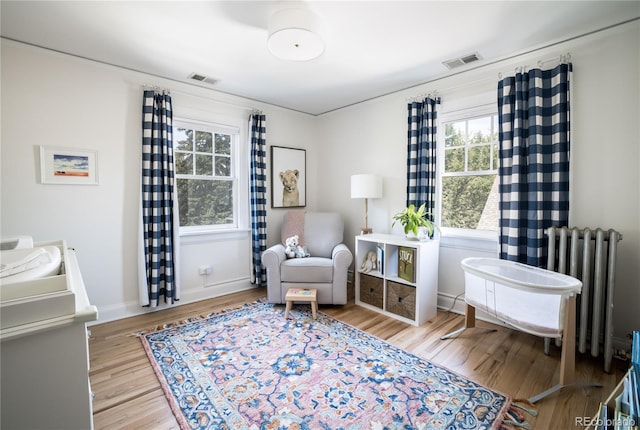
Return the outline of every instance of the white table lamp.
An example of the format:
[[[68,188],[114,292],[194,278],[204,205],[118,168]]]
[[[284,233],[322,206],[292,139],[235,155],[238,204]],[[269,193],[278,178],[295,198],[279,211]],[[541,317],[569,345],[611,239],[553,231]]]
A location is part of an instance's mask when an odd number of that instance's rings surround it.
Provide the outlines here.
[[[351,198],[365,198],[365,227],[361,229],[361,234],[368,234],[372,233],[372,229],[368,227],[368,198],[382,198],[382,178],[373,174],[359,174],[351,176]]]

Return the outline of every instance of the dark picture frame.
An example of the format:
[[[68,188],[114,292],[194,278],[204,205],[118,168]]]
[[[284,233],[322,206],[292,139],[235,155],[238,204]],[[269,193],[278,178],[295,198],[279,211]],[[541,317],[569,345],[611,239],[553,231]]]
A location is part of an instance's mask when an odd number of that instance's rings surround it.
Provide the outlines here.
[[[271,146],[271,208],[283,208],[306,207],[306,150],[302,149],[276,146]]]

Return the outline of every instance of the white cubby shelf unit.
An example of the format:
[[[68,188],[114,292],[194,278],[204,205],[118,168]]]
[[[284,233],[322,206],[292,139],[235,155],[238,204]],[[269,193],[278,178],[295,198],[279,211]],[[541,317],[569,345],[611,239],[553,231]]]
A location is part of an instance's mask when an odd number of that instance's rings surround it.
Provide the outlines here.
[[[439,246],[439,241],[434,239],[424,241],[412,240],[398,235],[382,234],[366,234],[355,237],[355,300],[356,304],[376,311],[413,325],[419,326],[434,318],[437,312],[437,293]],[[404,255],[410,254],[413,263],[408,276],[400,277],[402,270],[398,258],[402,250]],[[372,251],[376,256],[375,268],[364,262]]]

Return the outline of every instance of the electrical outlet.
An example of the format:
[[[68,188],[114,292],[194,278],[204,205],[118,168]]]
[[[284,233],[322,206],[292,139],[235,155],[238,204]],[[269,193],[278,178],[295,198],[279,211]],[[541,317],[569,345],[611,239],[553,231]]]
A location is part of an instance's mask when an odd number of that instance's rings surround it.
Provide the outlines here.
[[[212,271],[212,267],[209,265],[203,265],[199,267],[199,275],[203,276],[210,275]]]

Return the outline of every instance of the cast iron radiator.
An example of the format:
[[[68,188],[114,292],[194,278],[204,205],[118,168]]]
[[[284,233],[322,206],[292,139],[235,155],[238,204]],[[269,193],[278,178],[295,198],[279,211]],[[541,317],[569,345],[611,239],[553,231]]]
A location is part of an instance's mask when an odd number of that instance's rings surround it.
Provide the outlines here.
[[[547,269],[572,276],[580,280],[583,284],[582,294],[578,296],[576,330],[578,349],[580,353],[586,353],[588,344],[592,356],[597,358],[602,350],[604,357],[604,371],[610,373],[613,354],[612,338],[613,334],[613,305],[618,241],[622,240],[622,235],[614,230],[591,229],[586,228],[551,227],[544,231],[548,237],[548,256]],[[549,353],[550,339],[545,339],[545,354]]]

